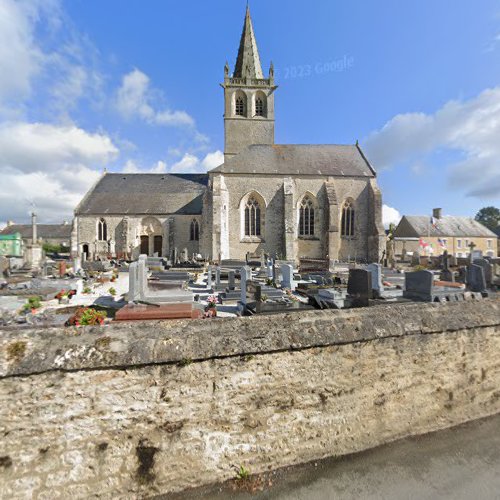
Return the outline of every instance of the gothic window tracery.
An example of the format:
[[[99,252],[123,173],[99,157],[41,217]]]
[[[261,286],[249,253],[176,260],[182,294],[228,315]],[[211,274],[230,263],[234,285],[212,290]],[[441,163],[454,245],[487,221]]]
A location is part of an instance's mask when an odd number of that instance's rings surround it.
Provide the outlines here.
[[[199,241],[199,224],[197,220],[193,220],[191,223],[190,230],[190,241]]]
[[[107,241],[107,224],[103,217],[98,221],[97,232],[97,237],[98,241]]]
[[[253,196],[248,199],[245,208],[245,236],[249,237],[256,236],[261,236],[261,208],[259,203]]]
[[[314,236],[315,230],[315,211],[313,202],[307,195],[302,201],[300,206],[299,213],[299,236]]]
[[[341,233],[342,237],[353,237],[355,234],[355,212],[352,201],[349,200],[344,203],[342,211],[341,229]]]

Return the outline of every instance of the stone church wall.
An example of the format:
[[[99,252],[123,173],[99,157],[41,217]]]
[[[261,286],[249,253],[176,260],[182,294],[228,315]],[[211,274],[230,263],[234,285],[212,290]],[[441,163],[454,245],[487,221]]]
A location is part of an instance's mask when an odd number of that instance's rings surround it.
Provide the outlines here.
[[[286,257],[297,259],[301,257],[325,257],[328,253],[327,232],[328,222],[327,217],[328,209],[324,183],[328,181],[335,184],[339,208],[348,198],[353,200],[356,213],[356,233],[354,238],[348,240],[342,239],[340,246],[340,256],[329,257],[345,259],[350,258],[370,260],[369,237],[370,228],[374,225],[369,223],[376,215],[370,200],[369,179],[358,178],[301,177],[293,176],[293,198],[294,212],[289,223],[293,226],[295,245],[295,255]],[[284,240],[286,216],[284,209],[284,196],[283,192],[284,176],[264,176],[260,175],[246,176],[225,174],[224,178],[229,194],[229,245],[231,258],[244,258],[247,252],[254,253],[265,252],[285,257],[285,244]],[[243,236],[241,199],[253,190],[262,196],[266,202],[265,225],[262,241],[247,241]],[[307,192],[311,194],[317,203],[315,221],[315,237],[302,239],[298,237],[299,203]],[[341,219],[336,222],[340,231]],[[339,209],[340,218],[342,213]]]
[[[320,311],[286,315],[205,321],[186,321],[120,325],[96,328],[5,331],[0,338],[0,498],[77,499],[95,497],[106,499],[143,498],[234,477],[241,464],[253,473],[360,451],[400,438],[430,432],[500,412],[500,303],[497,299],[478,302],[439,304],[414,304],[341,311]]]
[[[107,240],[113,239],[115,247],[115,256],[125,252],[124,216],[128,219],[127,237],[129,245],[132,244],[132,258],[137,259],[140,253],[140,237],[143,233],[143,220],[152,218],[157,220],[160,232],[158,234],[163,237],[163,246],[162,250],[163,256],[170,257],[172,249],[177,248],[179,256],[185,247],[190,258],[193,253],[199,253],[201,248],[199,241],[190,241],[190,224],[195,219],[200,223],[200,241],[203,233],[207,228],[203,226],[201,215],[166,215],[154,215],[140,216],[139,217],[131,215],[115,216],[102,215],[107,225]],[[77,220],[79,251],[81,253],[83,244],[89,244],[89,249],[94,258],[100,255],[94,255],[97,235],[97,224],[101,217],[96,215],[88,216],[79,215]],[[102,256],[104,256],[109,245],[105,242],[98,242],[98,248],[102,248]],[[170,230],[171,220],[173,220],[173,231]]]

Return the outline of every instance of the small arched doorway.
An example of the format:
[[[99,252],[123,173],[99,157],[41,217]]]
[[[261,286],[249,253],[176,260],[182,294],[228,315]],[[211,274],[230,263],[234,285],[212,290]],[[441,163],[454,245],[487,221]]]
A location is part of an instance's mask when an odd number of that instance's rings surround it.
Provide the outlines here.
[[[156,254],[161,257],[163,253],[163,229],[162,225],[158,219],[154,217],[147,217],[142,220],[141,226],[142,226],[141,230],[140,243],[141,254],[152,256]]]

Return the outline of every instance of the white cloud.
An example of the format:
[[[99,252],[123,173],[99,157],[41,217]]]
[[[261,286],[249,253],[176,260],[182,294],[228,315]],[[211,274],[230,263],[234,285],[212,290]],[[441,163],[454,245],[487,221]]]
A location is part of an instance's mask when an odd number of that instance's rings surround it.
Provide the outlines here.
[[[214,168],[223,163],[224,157],[223,153],[218,150],[208,154],[202,159],[190,153],[186,153],[181,160],[173,165],[170,171],[174,173],[204,173],[213,168]]]
[[[448,165],[446,170],[450,187],[464,191],[467,195],[482,198],[500,198],[500,170],[499,166],[500,150],[500,87],[484,90],[478,97],[465,101],[450,101],[433,114],[411,113],[398,115],[388,122],[382,129],[371,134],[366,142],[366,150],[373,164],[380,168],[387,168],[424,161],[436,152],[449,151],[463,158]]]
[[[107,135],[100,133],[92,134],[75,126],[58,126],[41,123],[4,123],[0,125],[0,173],[8,168],[24,172],[45,171],[56,171],[63,167],[70,167],[76,165],[86,165],[103,166],[117,157],[119,151]]]
[[[0,104],[11,98],[26,97],[31,91],[31,80],[40,70],[44,55],[35,43],[33,29],[38,12],[37,6],[28,2],[19,2],[12,0],[1,0],[0,5],[0,75]]]
[[[150,79],[146,74],[137,69],[135,69],[123,77],[122,84],[117,93],[116,105],[119,112],[127,119],[139,118],[150,124],[173,126],[187,126],[192,127],[195,123],[194,119],[184,111],[160,110],[155,110],[152,103],[154,99],[153,93],[150,88]]]
[[[84,194],[99,177],[99,169],[116,158],[119,152],[110,139],[103,133],[92,134],[74,126],[59,126],[37,123],[5,123],[0,126],[0,212],[2,220],[26,221],[33,202],[40,217],[40,222],[60,221],[71,217],[72,212]]]
[[[383,205],[382,210],[382,214],[383,222],[385,229],[389,228],[390,224],[398,225],[402,217],[398,210],[394,208],[387,205]]]

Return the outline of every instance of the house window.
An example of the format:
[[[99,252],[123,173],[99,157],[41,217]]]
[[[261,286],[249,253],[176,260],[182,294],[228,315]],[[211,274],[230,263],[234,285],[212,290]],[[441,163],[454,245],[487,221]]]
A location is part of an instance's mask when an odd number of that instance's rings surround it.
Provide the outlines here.
[[[344,205],[342,210],[341,233],[342,237],[353,237],[355,233],[355,212],[351,201],[347,201]]]
[[[245,116],[245,103],[243,97],[239,96],[236,100],[236,104],[235,111],[237,116]]]
[[[457,241],[457,248],[462,248],[462,241],[463,240],[459,239]]]
[[[313,202],[310,198],[306,196],[303,200],[300,207],[299,216],[299,236],[314,236],[315,226],[314,228],[315,218],[315,214]]]
[[[97,233],[97,237],[98,241],[107,241],[107,225],[104,219],[102,217],[98,222]]]
[[[469,241],[467,238],[465,241],[465,247],[469,247]]]
[[[490,249],[492,248],[492,240],[487,240],[487,248]]]
[[[199,224],[197,220],[193,220],[191,223],[190,230],[190,240],[193,241],[199,241]]]
[[[261,208],[258,202],[254,197],[250,197],[245,207],[245,236],[249,237],[261,235]]]
[[[259,116],[263,117],[265,115],[264,108],[264,102],[262,98],[260,97],[259,96],[256,100],[256,115]]]

